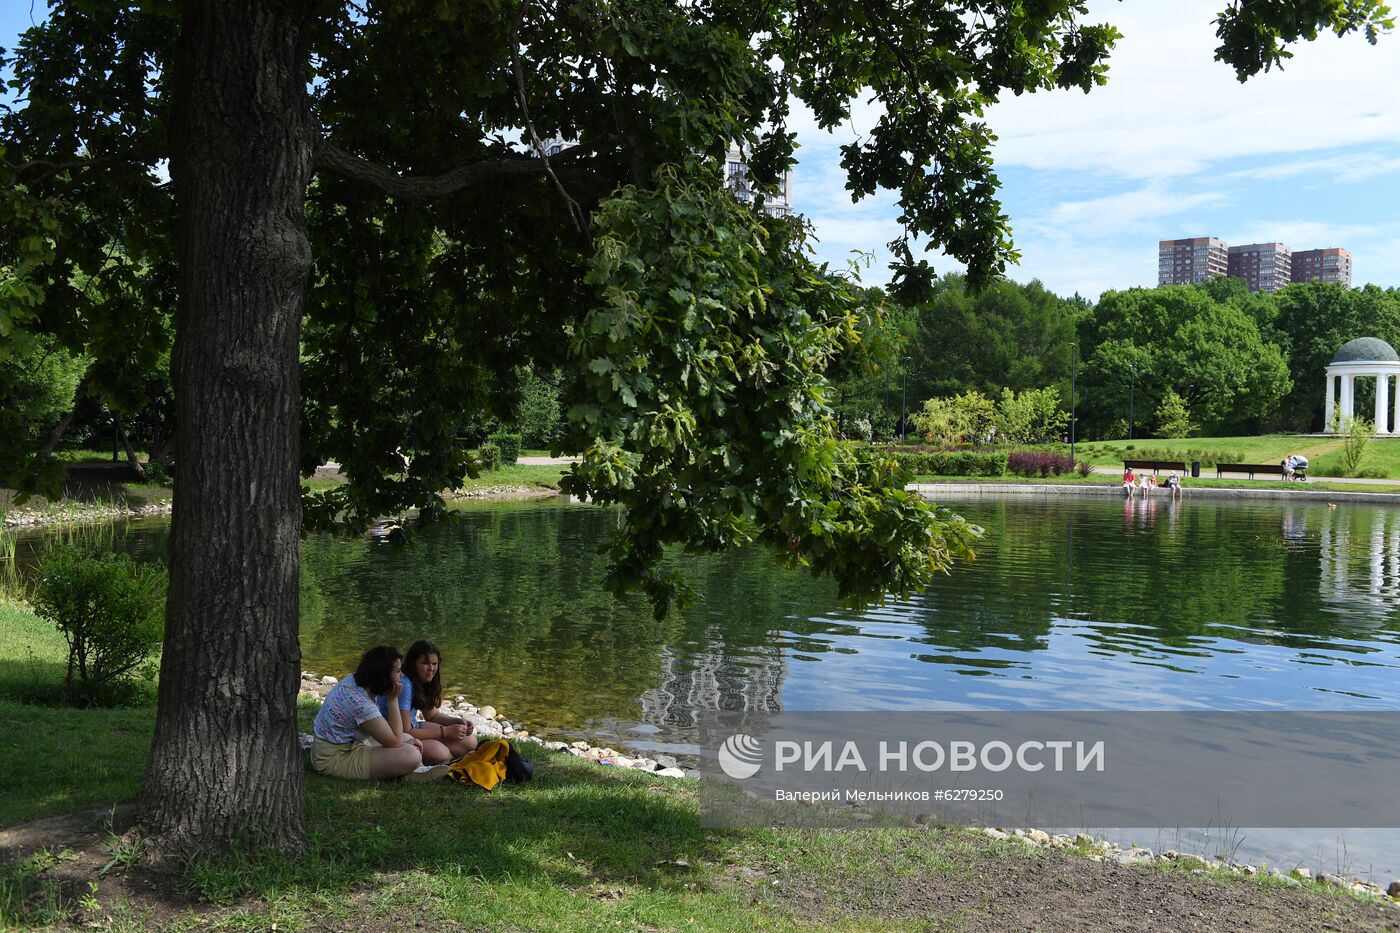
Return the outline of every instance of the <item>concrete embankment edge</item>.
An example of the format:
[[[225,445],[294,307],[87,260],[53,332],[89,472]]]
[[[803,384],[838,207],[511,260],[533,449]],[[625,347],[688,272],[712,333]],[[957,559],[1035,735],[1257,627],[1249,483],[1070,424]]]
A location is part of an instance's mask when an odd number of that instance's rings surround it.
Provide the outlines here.
[[[905,488],[927,498],[937,500],[951,497],[1016,496],[1125,497],[1121,484],[1074,485],[1015,483],[914,483]],[[1309,489],[1292,486],[1286,489],[1225,488],[1193,487],[1187,486],[1182,499],[1305,501],[1400,505],[1400,493],[1348,492]],[[1171,496],[1164,488],[1150,494],[1154,500],[1169,501]]]

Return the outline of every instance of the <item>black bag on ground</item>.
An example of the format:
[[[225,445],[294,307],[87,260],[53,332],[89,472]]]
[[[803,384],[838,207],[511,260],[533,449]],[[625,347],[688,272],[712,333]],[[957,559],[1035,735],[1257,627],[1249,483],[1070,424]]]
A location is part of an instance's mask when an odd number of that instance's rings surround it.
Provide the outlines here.
[[[531,780],[533,776],[533,765],[519,754],[514,745],[510,745],[505,764],[506,768],[506,783],[523,783]]]

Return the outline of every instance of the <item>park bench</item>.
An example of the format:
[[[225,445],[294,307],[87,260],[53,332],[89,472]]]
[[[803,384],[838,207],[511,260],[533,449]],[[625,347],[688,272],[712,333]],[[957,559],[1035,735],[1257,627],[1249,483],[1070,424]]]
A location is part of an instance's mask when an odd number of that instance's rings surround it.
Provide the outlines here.
[[[1252,481],[1256,473],[1262,474],[1277,475],[1282,479],[1286,476],[1286,469],[1280,464],[1217,464],[1217,479],[1225,473],[1247,473]]]
[[[1180,461],[1138,460],[1130,460],[1124,459],[1124,469],[1152,470],[1155,477],[1159,470],[1174,470],[1184,474],[1187,472],[1187,463]]]

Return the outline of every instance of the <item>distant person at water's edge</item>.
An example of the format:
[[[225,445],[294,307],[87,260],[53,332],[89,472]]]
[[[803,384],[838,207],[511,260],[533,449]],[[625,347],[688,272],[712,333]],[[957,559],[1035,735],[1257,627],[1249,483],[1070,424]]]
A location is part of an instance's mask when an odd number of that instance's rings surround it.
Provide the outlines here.
[[[1182,479],[1176,471],[1171,471],[1164,485],[1170,490],[1172,497],[1180,496],[1182,492]]]
[[[442,711],[441,652],[435,644],[426,640],[417,640],[409,647],[405,655],[403,687],[392,707],[384,696],[377,701],[381,713],[388,719],[391,711],[402,720],[403,733],[421,741],[424,764],[437,764],[452,761],[478,747],[473,724]]]

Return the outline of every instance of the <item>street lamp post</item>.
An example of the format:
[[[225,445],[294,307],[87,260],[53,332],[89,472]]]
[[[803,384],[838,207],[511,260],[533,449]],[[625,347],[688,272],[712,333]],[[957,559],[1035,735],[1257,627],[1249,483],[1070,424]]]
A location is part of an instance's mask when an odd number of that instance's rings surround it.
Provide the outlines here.
[[[1071,460],[1077,463],[1075,452],[1077,420],[1076,419],[1076,388],[1077,366],[1077,346],[1076,342],[1070,342],[1072,354],[1071,397],[1071,421],[1070,428]]]
[[[903,445],[906,437],[906,405],[908,364],[912,361],[908,355],[902,358],[904,364],[902,370],[901,407],[900,430],[900,441]]]
[[[1133,397],[1135,385],[1135,370],[1129,366],[1130,382],[1129,407],[1128,432],[1128,439],[1132,441],[1134,434],[1134,420]]]

